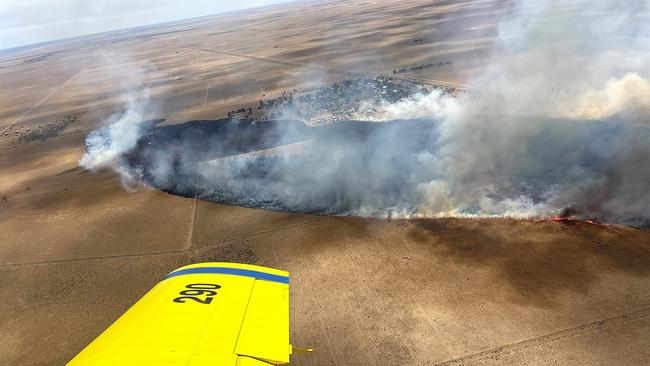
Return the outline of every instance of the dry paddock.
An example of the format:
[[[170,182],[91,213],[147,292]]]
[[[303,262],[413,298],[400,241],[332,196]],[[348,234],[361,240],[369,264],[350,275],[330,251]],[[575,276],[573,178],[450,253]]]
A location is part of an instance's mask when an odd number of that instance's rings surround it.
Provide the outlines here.
[[[236,261],[281,268],[291,272],[291,339],[295,345],[315,347],[315,353],[295,355],[294,365],[641,365],[650,363],[650,232],[626,227],[540,221],[464,220],[381,221],[357,218],[333,218],[244,209],[178,197],[150,189],[125,190],[110,172],[91,173],[75,169],[83,151],[84,136],[122,105],[124,71],[136,64],[151,68],[144,80],[153,102],[160,106],[159,117],[170,123],[225,117],[226,112],[293,88],[349,78],[351,73],[390,74],[392,70],[428,63],[453,62],[416,76],[459,83],[480,67],[496,28],[500,1],[389,1],[301,2],[232,15],[222,15],[130,33],[112,34],[0,55],[0,86],[0,109],[0,144],[0,365],[63,365],[171,270],[188,263],[202,261]],[[72,114],[79,118],[58,137],[30,143],[16,143],[14,130],[34,129]],[[107,64],[98,51],[109,52],[115,62]]]
[[[650,358],[650,232],[626,227],[540,221],[446,219],[411,221],[324,217],[264,211],[220,205],[143,189],[131,193],[123,189],[114,175],[72,171],[83,148],[68,148],[70,141],[52,139],[49,152],[36,152],[23,146],[13,149],[22,159],[9,162],[17,171],[0,170],[6,182],[12,176],[16,193],[10,195],[0,222],[0,365],[49,365],[64,364],[171,270],[187,263],[202,261],[235,261],[281,268],[291,272],[291,339],[295,345],[316,347],[314,354],[296,354],[293,365],[564,364],[645,364]]]

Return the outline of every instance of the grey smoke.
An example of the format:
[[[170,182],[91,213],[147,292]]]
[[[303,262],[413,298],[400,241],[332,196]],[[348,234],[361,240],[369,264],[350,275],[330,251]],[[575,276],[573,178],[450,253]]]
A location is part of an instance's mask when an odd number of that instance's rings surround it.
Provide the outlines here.
[[[230,121],[217,128],[195,125],[157,130],[140,139],[137,145],[113,146],[110,126],[89,140],[89,161],[107,162],[121,171],[142,172],[145,182],[170,191],[189,195],[197,189],[201,198],[246,206],[336,214],[396,217],[495,216],[534,217],[555,215],[568,207],[579,217],[637,225],[650,224],[650,169],[650,74],[650,9],[646,1],[522,1],[515,2],[510,15],[501,20],[487,68],[470,82],[473,88],[455,97],[436,91],[393,104],[368,105],[356,112],[356,118],[367,122],[342,122],[315,128],[286,121],[256,125]],[[251,154],[252,148],[271,149],[289,143],[293,147],[269,151],[265,154]]]
[[[147,89],[141,87],[144,83],[146,73],[152,71],[149,67],[139,66],[125,54],[114,52],[104,51],[94,55],[97,63],[106,66],[104,69],[118,74],[116,79],[121,80],[121,87],[123,91],[120,95],[123,108],[114,113],[104,122],[104,126],[90,133],[86,138],[86,152],[79,162],[80,167],[94,171],[110,168],[119,173],[125,187],[129,187],[139,179],[139,173],[128,167],[124,159],[125,155],[134,149],[140,139],[152,126],[151,122],[146,120],[146,116],[150,115],[157,110],[156,104],[150,101]],[[119,68],[110,67],[119,64]]]
[[[442,120],[437,153],[423,152],[423,159],[436,174],[436,179],[418,184],[420,211],[424,216],[487,215],[526,217],[554,215],[565,207],[573,207],[579,216],[635,224],[647,224],[650,213],[650,199],[647,193],[650,186],[650,136],[647,130],[650,126],[650,91],[648,79],[650,48],[650,18],[648,1],[600,1],[596,2],[520,1],[515,4],[515,15],[502,20],[490,64],[484,73],[471,82],[473,90],[453,100],[434,94],[417,98],[420,106],[410,101],[386,107],[383,112],[390,118],[422,117],[422,111],[434,106],[436,116]]]

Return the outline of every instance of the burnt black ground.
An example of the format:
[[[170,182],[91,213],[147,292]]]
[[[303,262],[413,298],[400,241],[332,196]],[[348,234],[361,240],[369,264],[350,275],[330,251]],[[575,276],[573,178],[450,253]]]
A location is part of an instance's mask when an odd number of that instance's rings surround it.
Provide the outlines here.
[[[440,152],[440,122],[422,119],[381,122],[346,121],[309,128],[300,121],[282,120],[263,122],[221,119],[188,122],[180,124],[153,127],[127,159],[129,166],[140,175],[146,184],[179,195],[246,207],[317,214],[377,216],[411,215],[419,206],[418,185],[435,180],[454,181],[424,161],[430,157],[445,155]],[[632,173],[619,171],[626,165],[639,164],[650,157],[650,148],[643,143],[649,138],[647,129],[610,121],[583,121],[530,117],[521,117],[517,122],[524,125],[521,148],[517,151],[505,151],[493,161],[487,178],[479,171],[455,182],[471,190],[490,189],[489,197],[497,200],[526,198],[535,204],[544,203],[557,208],[550,214],[558,214],[569,207],[576,217],[646,227],[650,224],[648,208],[646,215],[619,216],[620,206],[636,204],[643,192],[645,170],[641,167]],[[252,153],[302,142],[300,153]],[[462,209],[469,214],[482,214],[478,207],[469,206]],[[574,189],[571,198],[562,198]]]

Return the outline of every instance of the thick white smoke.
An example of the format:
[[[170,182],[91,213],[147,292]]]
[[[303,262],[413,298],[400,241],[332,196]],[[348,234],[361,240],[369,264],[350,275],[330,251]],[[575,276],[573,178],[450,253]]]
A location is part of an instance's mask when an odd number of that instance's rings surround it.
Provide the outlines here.
[[[250,124],[224,121],[208,125],[167,126],[147,135],[147,143],[137,143],[146,129],[140,101],[127,102],[126,112],[116,116],[109,126],[88,136],[88,153],[81,162],[87,168],[112,167],[127,177],[142,172],[146,181],[166,190],[193,195],[197,187],[202,198],[248,206],[339,214],[399,217],[483,216],[538,217],[570,212],[578,216],[637,225],[650,225],[650,169],[650,14],[647,0],[600,1],[519,0],[501,21],[488,64],[481,74],[469,82],[473,88],[454,96],[436,90],[393,104],[367,105],[356,112],[356,119],[391,123],[345,122],[313,128],[285,121]],[[301,152],[268,156],[240,154],[302,141]],[[136,148],[139,161],[126,163],[123,156]]]
[[[567,116],[574,118],[605,119],[618,118],[624,121],[636,122],[648,125],[650,113],[650,82],[635,72],[626,74],[621,78],[613,78],[607,81],[603,88],[598,90],[589,90],[584,93],[578,101],[574,109],[566,112]]]
[[[106,70],[112,70],[116,79],[121,81],[123,93],[121,94],[122,104],[122,109],[108,118],[105,122],[105,126],[90,133],[86,139],[86,152],[79,162],[80,167],[93,171],[110,168],[119,173],[125,186],[130,186],[137,178],[136,174],[131,167],[126,166],[125,155],[134,149],[140,139],[151,127],[151,123],[144,118],[155,110],[149,99],[147,89],[143,87],[144,83],[144,68],[139,67],[125,55],[113,53],[97,54],[99,62],[105,66]],[[120,64],[119,70],[111,66]]]
[[[630,222],[647,219],[650,214],[648,194],[650,171],[639,166],[639,161],[650,163],[650,143],[647,132],[620,134],[595,149],[601,149],[598,155],[590,156],[590,152],[562,155],[535,152],[533,145],[544,144],[546,150],[562,150],[569,144],[575,144],[574,152],[598,141],[586,141],[588,134],[575,139],[576,129],[604,128],[595,124],[623,123],[642,128],[650,128],[650,62],[650,9],[647,1],[536,1],[523,0],[516,3],[513,15],[502,20],[489,65],[485,72],[470,83],[475,87],[457,98],[451,99],[435,93],[381,108],[376,115],[381,119],[420,118],[427,113],[443,122],[440,126],[439,150],[435,154],[423,153],[422,159],[438,178],[418,185],[420,212],[427,217],[465,214],[514,216],[523,217],[555,214],[564,207],[573,206],[581,216],[594,215],[617,221]],[[515,185],[529,185],[536,178],[543,184],[527,194],[524,186],[517,189]],[[554,166],[569,167],[560,176],[554,177]],[[592,168],[583,162],[591,158],[602,166]],[[584,120],[593,122],[593,126],[584,126]],[[559,133],[549,133],[549,125]]]

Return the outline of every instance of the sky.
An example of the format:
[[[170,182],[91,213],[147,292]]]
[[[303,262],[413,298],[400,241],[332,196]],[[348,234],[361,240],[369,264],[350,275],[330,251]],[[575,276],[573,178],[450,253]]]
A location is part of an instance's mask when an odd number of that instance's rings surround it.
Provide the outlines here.
[[[184,19],[283,2],[287,0],[244,0],[238,1],[226,0],[66,0],[0,0],[0,49],[4,49],[87,34]]]

